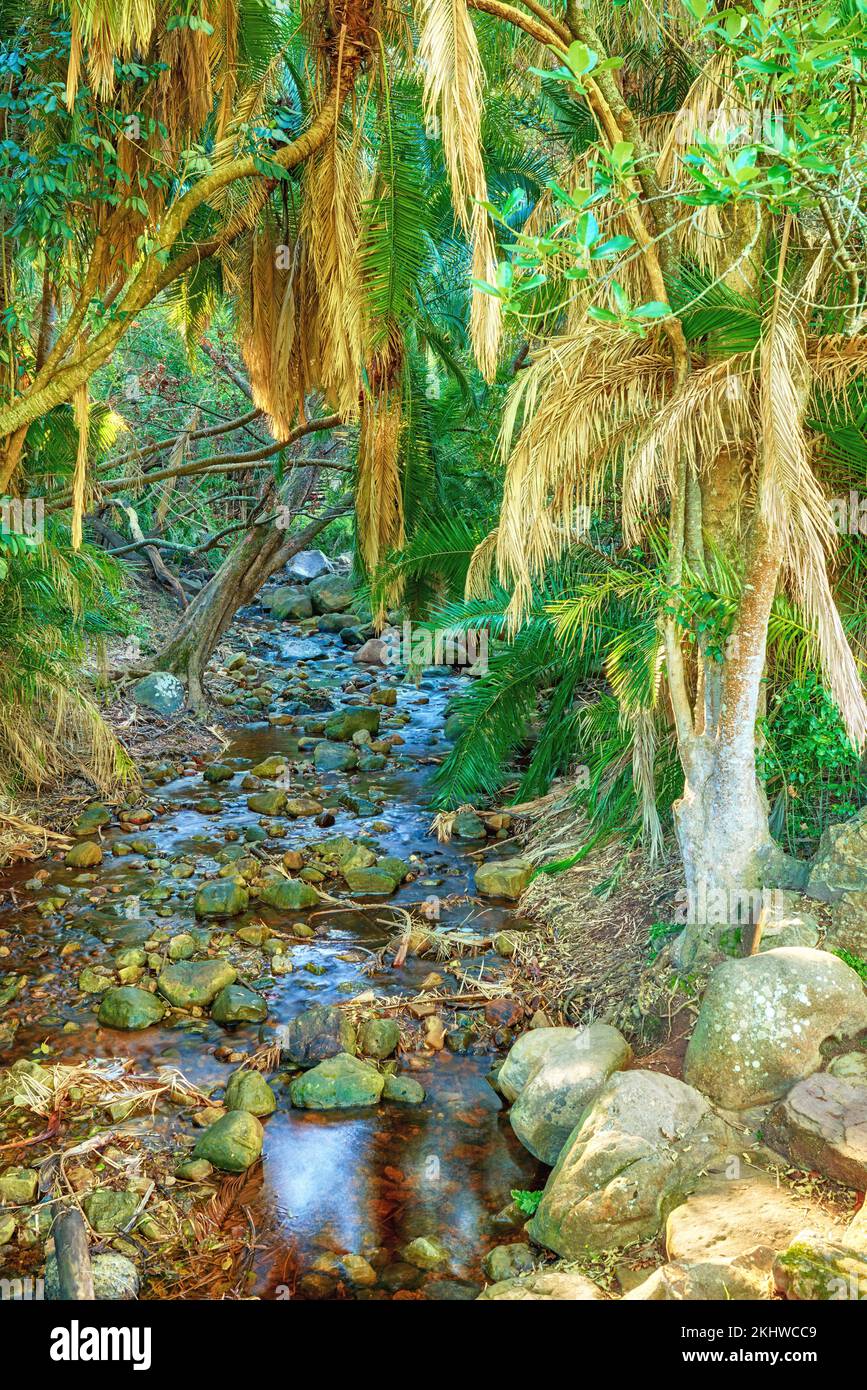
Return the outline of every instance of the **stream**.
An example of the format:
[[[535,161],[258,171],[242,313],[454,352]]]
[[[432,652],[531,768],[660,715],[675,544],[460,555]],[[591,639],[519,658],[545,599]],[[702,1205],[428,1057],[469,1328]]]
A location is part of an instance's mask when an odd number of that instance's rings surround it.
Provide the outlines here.
[[[202,780],[204,761],[146,792],[155,819],[140,827],[109,825],[100,832],[104,860],[92,873],[65,866],[62,856],[43,862],[49,873],[37,890],[31,864],[5,872],[0,924],[1,972],[26,977],[17,1002],[18,1026],[0,1034],[0,1064],[22,1058],[69,1062],[133,1056],[138,1069],[174,1065],[195,1085],[218,1096],[232,1069],[221,1052],[249,1053],[275,1037],[275,1030],[314,1004],[335,1004],[371,989],[378,995],[414,995],[433,970],[443,975],[445,988],[461,989],[460,976],[502,978],[506,963],[491,951],[445,962],[411,955],[397,970],[375,956],[401,928],[396,914],[322,904],[316,911],[281,913],[253,902],[243,915],[215,924],[193,918],[193,891],[220,866],[214,856],[255,825],[274,826],[248,808],[242,775],[272,753],[286,756],[292,796],[314,792],[334,821],[324,830],[309,819],[276,818],[278,835],[262,846],[280,853],[333,836],[373,836],[378,853],[407,859],[419,874],[389,898],[361,901],[407,905],[438,894],[443,904],[438,926],[480,937],[523,925],[503,903],[470,902],[477,844],[431,837],[427,760],[445,754],[444,711],[460,677],[430,669],[415,683],[393,668],[370,670],[356,663],[339,635],[280,625],[258,603],[241,614],[228,638],[277,686],[260,718],[231,731],[231,742],[215,760],[238,767],[233,778],[211,787]],[[387,1102],[357,1110],[316,1111],[291,1108],[287,1085],[272,1074],[278,1110],[266,1120],[263,1159],[247,1172],[242,1200],[257,1233],[245,1293],[265,1298],[470,1298],[484,1286],[481,1260],[505,1235],[495,1219],[515,1188],[537,1188],[546,1172],[518,1143],[487,1075],[496,1056],[491,1040],[474,1044],[470,1011],[445,1025],[465,1029],[465,1047],[425,1048],[398,1057],[398,1069],[422,1083],[427,1096],[419,1106]],[[210,1018],[169,1015],[164,1023],[132,1033],[103,1028],[96,1019],[98,997],[80,992],[79,973],[121,948],[141,945],[156,927],[173,934],[204,925],[217,936],[262,921],[279,930],[294,920],[310,920],[316,936],[290,945],[291,969],[278,975],[262,951],[229,952],[243,982],[261,993],[268,1005],[268,1023],[225,1029]],[[303,723],[362,701],[372,686],[396,689],[396,704],[382,709],[382,732],[401,735],[382,768],[372,773],[313,771]],[[405,1246],[419,1236],[434,1236],[449,1248],[449,1266],[425,1271],[404,1258]],[[123,1124],[145,1144],[155,1123],[189,1134],[189,1118],[168,1107],[166,1115],[134,1115]],[[361,1288],[341,1276],[334,1256],[362,1254],[376,1271],[376,1282]],[[205,798],[216,798],[220,809],[195,809]],[[119,840],[133,850],[118,856],[112,851]],[[268,712],[292,722],[268,723]]]

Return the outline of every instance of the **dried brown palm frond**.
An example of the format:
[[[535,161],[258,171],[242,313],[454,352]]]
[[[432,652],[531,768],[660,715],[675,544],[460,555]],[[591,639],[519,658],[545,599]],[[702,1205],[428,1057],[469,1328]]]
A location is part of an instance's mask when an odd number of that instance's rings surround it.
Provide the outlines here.
[[[450,180],[456,214],[473,247],[473,277],[492,284],[497,260],[495,239],[490,219],[480,204],[487,200],[487,186],[482,149],[481,128],[484,74],[478,43],[466,0],[418,0],[419,37],[418,59],[423,73],[423,104],[427,121],[441,130],[444,157]],[[500,300],[474,287],[472,297],[470,336],[477,363],[487,380],[493,380],[501,333]]]
[[[644,424],[670,392],[672,381],[670,359],[653,341],[586,323],[578,334],[556,339],[539,352],[512,389],[503,418],[500,445],[506,472],[497,541],[497,570],[500,581],[514,590],[508,616],[512,627],[519,625],[531,601],[533,582],[582,531],[581,520],[597,506],[624,438],[624,423]]]
[[[215,137],[217,142],[222,139],[231,121],[237,88],[238,32],[239,17],[237,0],[221,0],[217,7],[214,22],[214,40],[212,46],[212,59],[215,71],[215,87],[218,100]]]
[[[162,121],[166,128],[171,146],[177,149],[183,131],[198,131],[203,127],[213,107],[212,59],[211,36],[203,30],[180,27],[161,32],[157,46],[160,61],[166,65],[158,80],[158,93],[160,101]]]
[[[772,312],[762,340],[758,388],[761,408],[762,468],[759,495],[760,512],[774,542],[782,548],[784,577],[789,590],[816,633],[823,671],[850,738],[860,749],[867,735],[867,710],[857,666],[843,628],[828,578],[828,563],[836,547],[836,535],[830,510],[811,465],[811,449],[805,426],[805,413],[811,392],[803,318],[794,304],[780,304]]]
[[[108,100],[115,90],[115,57],[126,60],[149,48],[156,24],[157,10],[155,0],[133,0],[129,3],[118,3],[114,0],[70,0],[69,19],[71,34],[71,51],[66,84],[66,98],[69,108],[73,105],[80,79],[83,57],[86,50],[88,77],[92,87],[99,99]]]
[[[360,265],[360,212],[363,200],[358,140],[359,130],[349,133],[341,126],[308,163],[304,174],[305,194],[302,215],[302,230],[311,280],[310,292],[315,300],[320,384],[331,406],[347,420],[358,416],[360,384],[363,360],[362,347],[363,316]]]
[[[498,528],[494,527],[489,533],[476,547],[471,557],[465,582],[465,598],[484,598],[490,596],[491,586],[491,574],[496,557],[498,534]]]
[[[402,361],[401,345],[393,338],[369,369],[370,388],[362,398],[358,448],[356,507],[358,543],[368,573],[373,573],[388,551],[403,546],[404,524],[402,489],[400,470],[400,446],[404,423],[401,375]],[[381,622],[388,606],[396,595],[384,595],[376,621]]]

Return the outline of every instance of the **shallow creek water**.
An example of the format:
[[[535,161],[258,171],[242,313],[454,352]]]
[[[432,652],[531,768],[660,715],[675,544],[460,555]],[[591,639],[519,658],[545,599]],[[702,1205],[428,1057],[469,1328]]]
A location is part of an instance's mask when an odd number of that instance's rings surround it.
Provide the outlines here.
[[[485,1079],[494,1055],[445,1051],[413,1054],[411,1073],[427,1090],[423,1105],[384,1103],[370,1109],[321,1113],[291,1109],[286,1086],[277,1086],[278,1111],[266,1121],[263,1162],[250,1171],[243,1198],[256,1224],[257,1247],[250,1291],[266,1298],[306,1295],[297,1284],[323,1254],[380,1252],[378,1286],[363,1293],[344,1282],[321,1280],[319,1297],[469,1296],[482,1285],[481,1257],[504,1237],[490,1222],[514,1189],[539,1187],[545,1173],[515,1139],[500,1101]],[[104,861],[89,883],[56,859],[41,893],[23,888],[35,866],[19,867],[0,880],[4,893],[0,927],[8,933],[2,971],[28,976],[17,1010],[23,1019],[11,1045],[0,1044],[0,1064],[31,1056],[47,1041],[51,1061],[132,1055],[143,1069],[171,1063],[204,1089],[224,1085],[232,1068],[214,1056],[220,1045],[251,1052],[269,1031],[314,1004],[338,1002],[370,988],[381,994],[415,993],[426,975],[444,964],[410,957],[401,969],[362,970],[396,930],[389,913],[317,910],[315,939],[291,946],[292,972],[276,976],[257,952],[242,979],[265,995],[269,1008],[268,1032],[252,1025],[228,1032],[206,1017],[132,1033],[101,1029],[95,1018],[96,1000],[76,988],[83,966],[97,965],[122,944],[139,944],[142,918],[174,933],[193,924],[192,895],[177,897],[217,867],[212,856],[225,845],[224,832],[260,822],[239,786],[243,770],[229,782],[207,787],[198,772],[151,790],[150,800],[167,809],[139,833],[157,844],[149,855],[111,856],[114,839],[131,837],[112,827],[103,833]],[[445,752],[442,717],[456,677],[428,671],[419,683],[398,682],[396,708],[411,716],[405,725],[392,725],[385,709],[382,732],[397,731],[403,739],[379,774],[330,773],[292,778],[293,795],[318,787],[335,825],[320,830],[308,819],[285,822],[286,831],[272,847],[281,851],[335,835],[373,834],[381,854],[422,857],[428,870],[386,901],[407,904],[429,896],[473,893],[473,845],[439,845],[430,837],[426,756]],[[338,707],[364,692],[342,693],[341,685],[360,670],[337,636],[313,635],[322,657],[306,664],[309,691],[323,690]],[[240,727],[218,760],[250,759],[254,764],[274,752],[295,763],[310,758],[298,750],[298,726]],[[256,636],[249,655],[291,680],[300,670],[291,657],[293,635],[270,622],[259,607],[247,611]],[[506,908],[464,902],[444,911],[439,925],[485,936],[516,921]],[[401,1249],[418,1235],[437,1235],[451,1250],[451,1268],[424,1275],[402,1261]],[[249,912],[214,927],[217,935],[258,919],[278,928],[309,913],[280,914],[252,903]],[[74,887],[73,895],[60,916],[42,916],[33,905],[60,882]],[[149,860],[194,855],[196,875],[184,883],[172,879],[170,867],[148,867]],[[339,798],[364,796],[384,792],[376,814],[354,814]],[[483,955],[464,958],[469,975],[504,963]],[[163,881],[174,890],[164,903],[151,903],[140,895]],[[220,814],[199,814],[192,804],[204,796],[220,798]],[[147,1143],[148,1118],[129,1121]],[[189,1133],[189,1115],[164,1121]],[[388,822],[389,833],[370,831],[372,821]],[[80,947],[72,956],[59,954],[72,941]],[[89,900],[94,889],[108,891],[97,904]],[[27,1008],[28,988],[40,1002]]]

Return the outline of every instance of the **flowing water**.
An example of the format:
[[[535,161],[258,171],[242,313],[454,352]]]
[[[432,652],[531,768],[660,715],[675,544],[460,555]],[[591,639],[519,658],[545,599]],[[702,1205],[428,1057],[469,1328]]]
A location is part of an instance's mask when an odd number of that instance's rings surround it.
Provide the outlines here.
[[[314,1112],[290,1108],[287,1086],[276,1085],[279,1110],[266,1121],[263,1161],[250,1172],[243,1199],[257,1230],[249,1291],[264,1297],[466,1297],[482,1285],[482,1255],[503,1238],[490,1218],[509,1201],[510,1189],[541,1186],[541,1169],[515,1140],[501,1103],[486,1079],[494,1054],[471,1049],[467,1052],[419,1050],[400,1061],[427,1091],[421,1106],[391,1103],[350,1111]],[[18,1032],[0,1039],[0,1064],[41,1054],[57,1062],[132,1055],[142,1069],[172,1064],[203,1089],[225,1085],[231,1068],[214,1054],[222,1046],[250,1052],[277,1027],[313,1004],[340,1002],[369,988],[383,994],[415,993],[428,972],[456,967],[410,956],[398,970],[370,961],[395,932],[393,913],[376,911],[318,910],[315,939],[291,946],[292,973],[272,975],[266,957],[248,951],[239,975],[268,999],[269,1024],[227,1031],[206,1017],[129,1033],[100,1028],[93,999],[76,987],[81,968],[106,962],[109,950],[141,942],[155,926],[177,932],[194,924],[191,888],[217,867],[212,856],[226,845],[225,832],[260,823],[234,779],[206,787],[198,770],[149,792],[157,818],[138,832],[155,843],[146,855],[112,856],[114,840],[136,838],[114,827],[103,831],[104,861],[88,881],[56,859],[41,890],[25,888],[34,866],[19,867],[5,875],[0,943],[6,950],[0,970],[27,977],[15,1006]],[[439,893],[442,899],[473,893],[471,846],[431,839],[427,758],[444,754],[443,713],[457,677],[430,670],[418,683],[399,681],[396,708],[410,718],[394,726],[384,709],[383,732],[398,731],[404,740],[379,773],[290,774],[293,795],[314,789],[335,817],[333,826],[320,831],[310,820],[289,821],[273,849],[281,851],[330,836],[371,834],[372,821],[390,828],[373,832],[380,853],[423,859],[425,869],[387,901],[407,904]],[[361,671],[337,636],[313,634],[320,658],[299,666],[287,635],[257,607],[247,612],[252,658],[289,683],[287,696],[317,702],[317,691],[338,708],[347,702],[343,686]],[[298,748],[299,727],[261,723],[239,727],[219,761],[259,760],[275,752],[296,765],[310,758]],[[444,906],[439,926],[487,937],[504,925],[521,927],[503,906],[484,908],[466,901]],[[364,1291],[324,1272],[329,1252],[375,1254],[377,1285]],[[427,1275],[402,1260],[401,1249],[418,1235],[436,1235],[450,1247],[450,1267]],[[252,904],[249,912],[220,926],[229,931],[257,919],[278,928],[309,914],[279,914]],[[502,975],[503,960],[489,954],[465,957],[458,973]],[[43,916],[38,903],[56,892],[59,884],[73,891],[59,912]],[[186,884],[170,875],[181,854],[196,866]],[[206,795],[220,800],[220,814],[203,814],[193,805]],[[189,1133],[189,1115],[156,1121]],[[376,799],[377,809],[352,810],[352,799]],[[127,1121],[147,1141],[148,1117]],[[446,987],[460,989],[458,980],[445,974]],[[277,697],[271,710],[292,709]]]

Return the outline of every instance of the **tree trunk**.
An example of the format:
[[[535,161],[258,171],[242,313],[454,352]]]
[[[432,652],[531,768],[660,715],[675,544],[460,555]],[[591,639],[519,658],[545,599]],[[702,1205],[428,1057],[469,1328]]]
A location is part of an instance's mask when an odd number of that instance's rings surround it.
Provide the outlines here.
[[[706,965],[718,954],[720,932],[733,926],[752,927],[780,906],[776,890],[798,885],[799,867],[770,836],[767,801],[756,772],[756,718],[762,700],[768,624],[780,567],[780,555],[756,515],[748,542],[743,590],[733,631],[727,641],[724,662],[705,657],[705,678],[700,682],[701,708],[696,710],[695,732],[680,740],[680,754],[685,776],[684,794],[674,807],[675,825],[684,865],[683,921],[685,929],[674,952],[677,965],[688,970]]]
[[[188,701],[193,708],[200,709],[205,705],[204,672],[211,655],[239,608],[253,600],[265,582],[294,555],[308,546],[330,521],[348,510],[351,499],[345,497],[294,537],[272,521],[253,525],[207,584],[192,601],[165,646],[153,662],[153,669],[169,671],[186,680]],[[294,469],[286,504],[293,512],[300,509],[315,480],[315,469]]]

